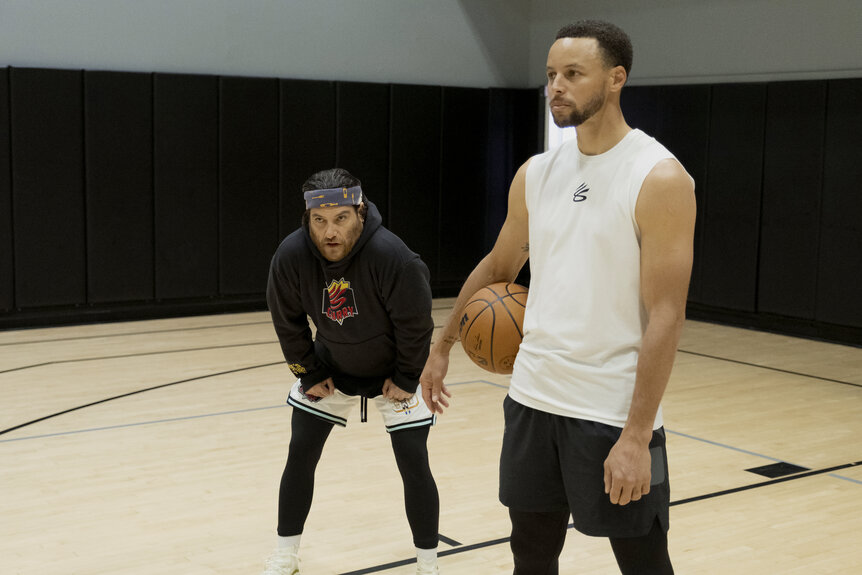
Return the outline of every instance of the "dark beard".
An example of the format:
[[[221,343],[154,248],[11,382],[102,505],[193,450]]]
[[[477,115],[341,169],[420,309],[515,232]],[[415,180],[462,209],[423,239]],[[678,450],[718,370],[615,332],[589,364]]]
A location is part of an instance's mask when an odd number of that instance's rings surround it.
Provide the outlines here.
[[[592,117],[601,109],[605,102],[605,94],[598,94],[581,109],[573,108],[570,114],[566,117],[559,119],[554,115],[554,123],[560,128],[580,126]]]

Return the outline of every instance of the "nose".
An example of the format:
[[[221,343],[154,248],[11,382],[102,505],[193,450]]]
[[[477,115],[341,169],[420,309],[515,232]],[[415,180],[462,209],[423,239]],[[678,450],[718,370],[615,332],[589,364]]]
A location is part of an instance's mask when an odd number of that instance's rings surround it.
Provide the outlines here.
[[[561,93],[562,89],[561,84],[556,81],[560,78],[560,74],[555,75],[553,79],[549,79],[549,90],[555,93]]]
[[[329,240],[335,238],[337,234],[337,228],[333,225],[331,224],[326,227],[324,235],[325,239]]]

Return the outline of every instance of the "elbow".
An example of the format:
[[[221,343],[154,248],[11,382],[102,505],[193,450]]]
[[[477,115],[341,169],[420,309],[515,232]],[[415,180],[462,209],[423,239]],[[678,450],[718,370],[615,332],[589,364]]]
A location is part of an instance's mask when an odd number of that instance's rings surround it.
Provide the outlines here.
[[[484,260],[486,264],[483,285],[489,285],[500,282],[514,282],[523,264],[517,266],[516,262],[508,261],[498,257],[492,252]]]
[[[648,325],[657,327],[661,326],[662,329],[670,332],[679,334],[682,330],[686,321],[685,305],[672,305],[671,304],[654,306],[648,313]]]

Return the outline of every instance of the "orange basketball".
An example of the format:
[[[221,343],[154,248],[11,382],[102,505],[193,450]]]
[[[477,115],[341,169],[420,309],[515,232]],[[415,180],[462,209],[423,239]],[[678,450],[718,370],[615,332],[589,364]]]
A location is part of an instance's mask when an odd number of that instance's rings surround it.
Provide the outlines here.
[[[497,374],[510,374],[523,336],[523,321],[528,292],[527,288],[518,284],[501,282],[482,288],[472,296],[466,305],[460,321],[459,332],[463,348],[472,361],[484,369]]]

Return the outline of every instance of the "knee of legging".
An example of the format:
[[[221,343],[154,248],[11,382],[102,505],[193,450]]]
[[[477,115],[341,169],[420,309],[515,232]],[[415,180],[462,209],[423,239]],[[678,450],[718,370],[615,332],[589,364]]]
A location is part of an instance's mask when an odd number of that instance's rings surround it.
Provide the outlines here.
[[[392,433],[390,435],[392,447],[396,460],[415,465],[427,465],[428,461],[427,439],[428,431],[427,427],[416,429],[404,430]]]
[[[511,542],[513,546],[525,545],[531,547],[546,545],[552,547],[557,547],[561,541],[565,539],[569,514],[567,511],[551,512],[531,512],[514,510],[510,508],[509,512],[512,528]]]

